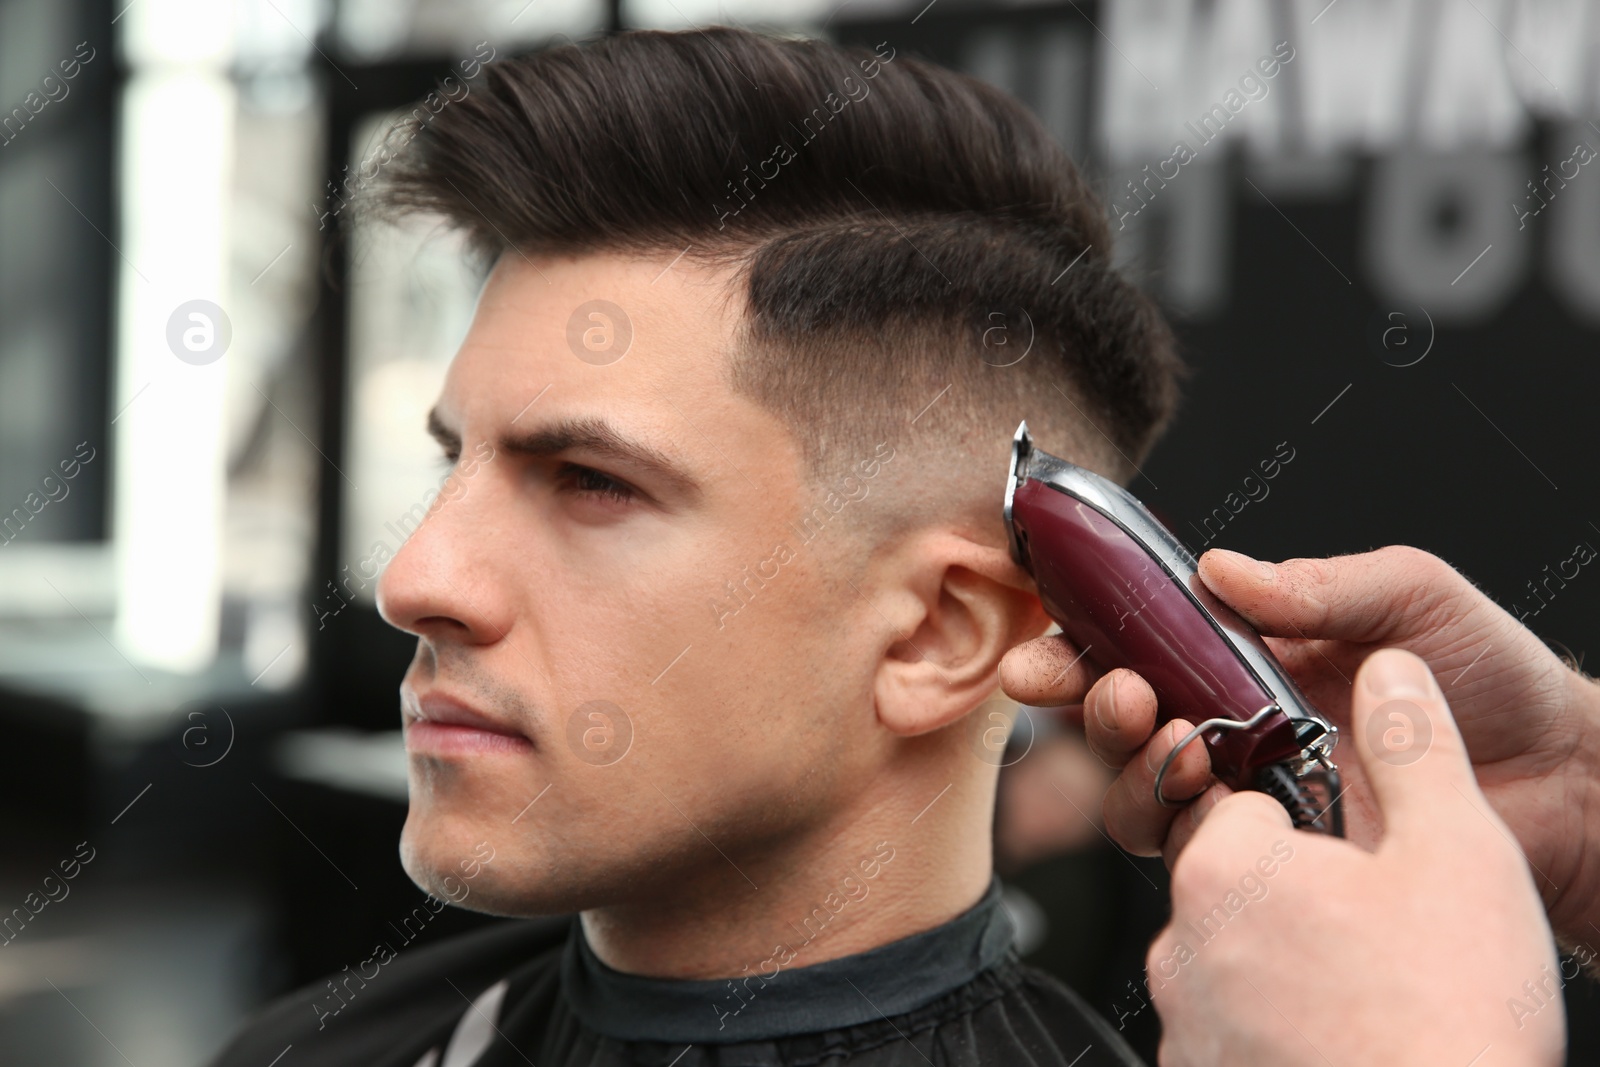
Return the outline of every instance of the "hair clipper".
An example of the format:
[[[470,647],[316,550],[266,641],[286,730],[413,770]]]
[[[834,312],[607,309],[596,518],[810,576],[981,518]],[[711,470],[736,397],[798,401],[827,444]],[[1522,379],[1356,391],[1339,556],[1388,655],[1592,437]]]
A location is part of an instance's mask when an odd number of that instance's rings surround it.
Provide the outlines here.
[[[1338,774],[1329,757],[1337,738],[1336,728],[1313,709],[1252,627],[1213,595],[1199,579],[1195,556],[1133,496],[1115,482],[1033,447],[1024,421],[1015,433],[1003,513],[1014,560],[1034,577],[1043,606],[1068,640],[1102,669],[1130,668],[1146,679],[1157,697],[1159,723],[1178,718],[1196,724],[1165,759],[1155,778],[1156,801],[1175,806],[1162,792],[1163,779],[1179,751],[1203,737],[1215,776],[1233,789],[1258,789],[1282,802],[1297,827],[1344,836]]]

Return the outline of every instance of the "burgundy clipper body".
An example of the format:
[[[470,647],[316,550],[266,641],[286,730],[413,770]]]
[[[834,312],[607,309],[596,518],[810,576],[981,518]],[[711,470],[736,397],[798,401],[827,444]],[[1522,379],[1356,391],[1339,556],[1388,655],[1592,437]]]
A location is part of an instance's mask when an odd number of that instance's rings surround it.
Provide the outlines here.
[[[1024,421],[1014,439],[1004,512],[1013,558],[1034,577],[1044,608],[1079,651],[1103,671],[1125,666],[1141,675],[1156,693],[1160,723],[1180,718],[1196,726],[1164,762],[1156,778],[1156,799],[1173,804],[1160,790],[1167,770],[1181,748],[1203,736],[1215,775],[1233,789],[1262,789],[1280,800],[1300,827],[1342,835],[1337,773],[1329,758],[1337,732],[1307,701],[1251,626],[1209,592],[1197,575],[1195,556],[1135,498],[1111,480],[1033,448]]]

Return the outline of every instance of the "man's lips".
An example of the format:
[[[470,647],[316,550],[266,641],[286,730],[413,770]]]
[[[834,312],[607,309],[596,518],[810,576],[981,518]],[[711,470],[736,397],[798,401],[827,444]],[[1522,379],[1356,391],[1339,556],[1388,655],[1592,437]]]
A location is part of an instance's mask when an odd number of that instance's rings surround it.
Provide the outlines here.
[[[490,752],[529,753],[535,747],[526,735],[506,724],[454,698],[441,693],[430,692],[414,695],[407,691],[403,695],[405,743],[409,752],[439,755],[481,754]]]

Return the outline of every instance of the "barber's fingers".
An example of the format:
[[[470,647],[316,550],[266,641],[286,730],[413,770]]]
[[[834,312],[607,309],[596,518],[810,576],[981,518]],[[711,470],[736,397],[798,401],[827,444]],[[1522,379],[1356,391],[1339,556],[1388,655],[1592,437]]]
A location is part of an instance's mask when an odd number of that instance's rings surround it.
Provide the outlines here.
[[[1304,845],[1284,807],[1265,793],[1249,790],[1226,795],[1212,805],[1180,856],[1170,862],[1172,918],[1156,938],[1148,959],[1150,963],[1169,961],[1178,942],[1192,936],[1192,921],[1211,905],[1239,891],[1241,879],[1247,876],[1271,876],[1279,865],[1294,858],[1296,847]],[[1161,970],[1161,978],[1173,977]],[[1193,994],[1181,1000],[1194,1001]]]
[[[1107,792],[1103,810],[1106,830],[1111,839],[1133,854],[1148,856],[1160,855],[1170,827],[1181,808],[1159,805],[1154,796],[1154,781],[1160,765],[1174,747],[1193,728],[1190,723],[1177,718],[1163,726],[1141,752],[1129,761]],[[1184,801],[1200,793],[1210,779],[1209,759],[1203,741],[1197,740],[1186,747],[1174,761],[1163,781],[1163,795],[1172,802]]]
[[[1452,833],[1445,821],[1472,820],[1461,801],[1465,800],[1495,821],[1480,791],[1457,727],[1437,682],[1423,660],[1408,651],[1390,648],[1373,652],[1358,669],[1352,693],[1351,722],[1353,744],[1380,811],[1385,829],[1385,841],[1425,842]]]
[[[1184,885],[1193,886],[1196,867],[1215,868],[1236,876],[1235,867],[1248,867],[1248,860],[1266,850],[1266,845],[1295,833],[1293,823],[1286,809],[1270,795],[1253,789],[1226,794],[1213,803],[1191,836],[1188,846],[1172,865],[1174,893]]]
[[[1092,665],[1065,637],[1058,633],[1046,635],[1020,644],[1006,652],[999,666],[999,681],[1006,695],[1022,704],[1035,707],[1054,707],[1080,703],[1096,675]]]
[[[1226,795],[1211,807],[1181,854],[1168,864],[1171,871],[1172,921],[1161,936],[1171,938],[1173,927],[1237,888],[1241,876],[1255,873],[1270,874],[1274,866],[1293,858],[1297,849],[1312,843],[1307,835],[1296,832],[1287,811],[1271,796],[1251,789]]]
[[[1161,852],[1165,863],[1169,870],[1173,867],[1178,857],[1192,841],[1201,823],[1220,801],[1233,794],[1233,790],[1220,781],[1214,781],[1202,794],[1178,811],[1170,825]]]
[[[1199,560],[1199,573],[1206,586],[1265,635],[1361,641],[1383,640],[1393,635],[1407,635],[1452,598],[1474,591],[1470,583],[1439,558],[1410,546],[1390,546],[1371,552],[1328,558],[1299,558],[1273,564],[1220,548],[1205,552]]]
[[[1118,768],[1125,766],[1151,738],[1156,726],[1157,700],[1153,690],[1140,675],[1124,667],[1111,671],[1094,683],[1084,700],[1083,716],[1086,739],[1091,750],[1108,766]]]

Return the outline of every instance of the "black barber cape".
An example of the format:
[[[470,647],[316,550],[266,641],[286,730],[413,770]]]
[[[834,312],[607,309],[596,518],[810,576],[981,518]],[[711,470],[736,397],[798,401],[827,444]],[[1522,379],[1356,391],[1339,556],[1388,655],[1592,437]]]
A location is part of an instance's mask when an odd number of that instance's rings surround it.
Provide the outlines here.
[[[767,1067],[848,1064],[857,1067],[976,1065],[1091,1067],[1139,1065],[1138,1058],[1108,1023],[1058,980],[1020,963],[1012,947],[1013,931],[995,880],[979,904],[942,926],[852,956],[735,980],[649,979],[614,971],[593,955],[576,918],[506,922],[416,950],[401,950],[365,983],[347,968],[332,989],[323,981],[283,997],[254,1018],[213,1063],[213,1067],[580,1067]]]

